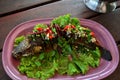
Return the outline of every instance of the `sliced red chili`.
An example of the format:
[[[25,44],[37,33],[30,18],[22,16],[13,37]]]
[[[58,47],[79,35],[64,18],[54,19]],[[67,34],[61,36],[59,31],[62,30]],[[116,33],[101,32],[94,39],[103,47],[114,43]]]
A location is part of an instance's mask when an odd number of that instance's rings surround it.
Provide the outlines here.
[[[94,32],[90,32],[90,35],[95,36],[95,33]]]
[[[71,27],[70,25],[66,25],[63,30],[66,30]]]
[[[47,33],[51,34],[52,32],[49,28],[46,30],[46,34]]]
[[[51,35],[50,34],[49,39],[52,39],[54,37]]]
[[[70,26],[74,29],[75,29],[75,26],[73,25]]]
[[[37,28],[38,31],[42,31],[44,29],[41,28]]]

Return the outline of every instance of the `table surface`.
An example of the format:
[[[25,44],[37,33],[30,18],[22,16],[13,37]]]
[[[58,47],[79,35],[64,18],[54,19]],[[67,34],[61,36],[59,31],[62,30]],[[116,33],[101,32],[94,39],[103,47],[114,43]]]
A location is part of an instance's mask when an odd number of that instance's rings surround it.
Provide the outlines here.
[[[0,0],[0,80],[11,80],[11,79],[5,72],[2,65],[2,49],[4,42],[5,39],[9,32],[17,25],[21,23],[29,20],[38,19],[47,18],[56,17],[60,15],[63,15],[68,13],[72,14],[73,17],[84,18],[93,20],[100,23],[101,24],[110,32],[115,40],[119,50],[120,51],[120,16],[120,1],[118,1],[118,4],[116,10],[113,12],[108,13],[104,14],[97,13],[92,11],[87,8],[83,2],[83,0]],[[101,80],[120,80],[120,64],[119,64],[116,70],[109,76]]]

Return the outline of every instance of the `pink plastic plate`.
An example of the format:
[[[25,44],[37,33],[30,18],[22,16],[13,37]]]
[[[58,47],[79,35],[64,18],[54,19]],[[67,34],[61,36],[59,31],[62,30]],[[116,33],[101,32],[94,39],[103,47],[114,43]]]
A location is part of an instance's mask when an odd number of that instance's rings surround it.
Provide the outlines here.
[[[110,50],[112,57],[113,58],[112,61],[108,61],[101,59],[101,62],[99,67],[98,68],[90,69],[86,75],[81,75],[81,74],[73,76],[68,76],[64,75],[64,76],[59,75],[55,75],[52,79],[51,77],[50,80],[80,80],[98,80],[104,78],[108,76],[114,71],[115,71],[116,68],[118,64],[119,60],[119,53],[117,47],[113,38],[109,32],[101,25],[100,24],[90,20],[84,19],[80,19],[80,23],[84,26],[88,27],[89,28],[94,32],[95,32],[95,34],[97,38],[100,42],[101,45],[107,49]],[[6,72],[10,77],[11,78],[14,80],[35,80],[27,77],[28,76],[22,75],[17,69],[17,65],[20,63],[14,59],[13,58],[11,54],[13,47],[13,43],[15,38],[20,35],[27,34],[27,33],[32,31],[33,28],[36,24],[41,23],[49,24],[52,19],[41,19],[43,20],[37,19],[39,20],[34,20],[26,22],[23,23],[16,26],[8,35],[4,43],[3,51],[2,56],[2,58],[3,66]]]

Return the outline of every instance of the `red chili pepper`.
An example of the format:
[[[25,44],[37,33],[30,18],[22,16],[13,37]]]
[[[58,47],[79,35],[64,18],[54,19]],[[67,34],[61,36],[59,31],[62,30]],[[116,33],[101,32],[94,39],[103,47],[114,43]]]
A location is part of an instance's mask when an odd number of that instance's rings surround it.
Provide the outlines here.
[[[49,30],[48,33],[52,34],[52,32],[53,31]]]
[[[71,25],[71,28],[75,29],[75,26],[73,25]]]
[[[66,30],[71,27],[70,25],[66,25],[63,30]]]
[[[46,34],[47,33],[51,34],[52,32],[48,27],[46,30]]]
[[[52,39],[54,37],[51,35],[50,34],[49,39]]]
[[[90,35],[95,36],[95,33],[94,32],[90,32]]]
[[[41,28],[37,28],[38,31],[42,31],[44,29]]]

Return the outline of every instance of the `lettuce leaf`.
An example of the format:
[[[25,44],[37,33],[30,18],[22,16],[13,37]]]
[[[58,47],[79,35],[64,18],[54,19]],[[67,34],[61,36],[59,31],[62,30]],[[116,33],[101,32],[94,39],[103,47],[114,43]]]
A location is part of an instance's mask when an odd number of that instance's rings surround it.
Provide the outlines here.
[[[78,69],[76,68],[75,64],[71,62],[71,63],[68,64],[68,69],[67,74],[69,75],[73,75],[79,73],[80,73]]]
[[[15,37],[14,46],[16,46],[25,39],[25,35],[24,37],[23,35],[18,37],[16,39]]]

